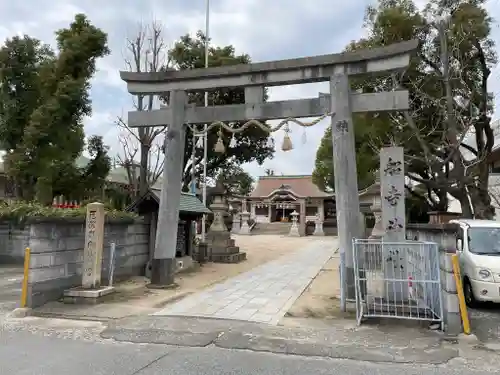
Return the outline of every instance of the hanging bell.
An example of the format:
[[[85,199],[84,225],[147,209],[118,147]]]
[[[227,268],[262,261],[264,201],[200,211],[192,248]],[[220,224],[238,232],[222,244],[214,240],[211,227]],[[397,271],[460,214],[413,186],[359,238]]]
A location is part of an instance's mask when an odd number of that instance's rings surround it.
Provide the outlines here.
[[[283,139],[282,147],[282,151],[284,151],[284,152],[292,150],[293,148],[292,142],[288,134],[289,133],[285,133],[285,135]]]
[[[219,134],[219,136],[214,148],[214,152],[217,153],[221,154],[225,153],[225,147],[221,136]]]
[[[233,135],[230,142],[229,147],[232,148],[236,148],[237,146],[237,142],[235,136]]]

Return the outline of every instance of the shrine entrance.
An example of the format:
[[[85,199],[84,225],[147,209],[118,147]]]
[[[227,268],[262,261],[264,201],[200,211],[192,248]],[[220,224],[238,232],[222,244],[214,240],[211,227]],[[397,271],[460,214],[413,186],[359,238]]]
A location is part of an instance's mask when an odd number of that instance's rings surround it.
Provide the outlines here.
[[[352,92],[349,79],[361,76],[388,76],[406,70],[419,44],[417,39],[379,48],[286,60],[191,70],[148,73],[120,72],[121,77],[127,84],[128,91],[134,95],[150,95],[169,96],[169,106],[151,111],[129,111],[128,122],[129,127],[168,126],[165,144],[165,158],[158,227],[158,231],[154,259],[159,265],[153,268],[152,282],[161,284],[166,280],[173,282],[173,278],[163,276],[174,258],[177,239],[177,227],[181,190],[185,132],[188,125],[195,134],[206,136],[211,129],[217,128],[219,137],[213,151],[221,153],[236,142],[230,142],[250,126],[256,126],[269,133],[284,129],[285,135],[282,150],[290,150],[289,125],[294,124],[304,127],[312,127],[324,119],[331,119],[333,150],[333,163],[335,171],[335,195],[339,240],[342,268],[347,297],[352,300],[356,297],[352,245],[352,239],[361,237],[360,215],[355,148],[355,142],[352,113],[394,111],[407,110],[409,106],[409,93],[405,90],[371,93]],[[330,94],[320,94],[316,98],[276,101],[265,101],[265,87],[317,82],[328,81],[330,85]],[[219,88],[240,88],[244,90],[244,103],[240,104],[206,107],[195,107],[187,103],[187,91],[211,91]],[[284,119],[277,126],[270,126],[264,121]],[[305,202],[301,202],[301,220],[305,221]],[[231,123],[246,121],[240,128],[233,128]],[[200,132],[192,126],[210,124]],[[310,122],[302,122],[299,118],[316,118]]]

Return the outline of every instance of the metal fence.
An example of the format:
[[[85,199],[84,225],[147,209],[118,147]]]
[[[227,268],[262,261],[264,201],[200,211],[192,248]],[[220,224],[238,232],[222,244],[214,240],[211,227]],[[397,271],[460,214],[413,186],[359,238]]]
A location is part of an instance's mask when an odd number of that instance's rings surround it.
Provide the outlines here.
[[[379,240],[354,239],[353,243],[356,295],[357,320],[359,325],[362,319],[371,317],[422,320],[442,323],[443,313],[442,297],[441,292],[438,247],[436,243],[415,241],[395,242],[386,242]]]

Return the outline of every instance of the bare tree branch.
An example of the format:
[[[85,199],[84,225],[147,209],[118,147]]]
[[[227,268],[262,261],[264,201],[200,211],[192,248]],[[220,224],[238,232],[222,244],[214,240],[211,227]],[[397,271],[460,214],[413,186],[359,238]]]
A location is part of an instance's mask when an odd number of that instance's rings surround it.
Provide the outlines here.
[[[157,182],[160,176],[163,165],[163,154],[157,142],[165,131],[165,127],[148,127],[130,128],[123,117],[117,117],[115,123],[120,129],[121,133],[128,133],[129,137],[122,137],[122,143],[127,144],[126,149],[138,150],[133,154],[133,158],[139,157],[140,176],[128,171],[129,179],[133,178],[138,180],[140,194],[144,194],[150,186]],[[134,35],[126,40],[126,47],[123,55],[126,69],[133,72],[157,72],[168,67],[170,63],[168,57],[168,47],[164,39],[164,27],[160,22],[154,21],[147,25],[140,23]],[[159,97],[152,95],[140,95],[133,98],[133,106],[138,111],[150,111],[159,106]],[[126,153],[125,159],[127,168],[138,163],[127,158],[132,157],[131,153]],[[138,183],[131,180],[129,182],[131,186]]]

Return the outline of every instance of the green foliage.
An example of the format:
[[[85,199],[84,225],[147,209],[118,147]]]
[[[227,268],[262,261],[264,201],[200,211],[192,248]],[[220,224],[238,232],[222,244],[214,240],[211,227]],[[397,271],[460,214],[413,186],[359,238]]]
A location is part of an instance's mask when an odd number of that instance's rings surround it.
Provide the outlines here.
[[[242,133],[235,135],[236,147],[229,147],[231,135],[224,133],[226,149],[226,153],[222,155],[215,153],[213,149],[218,137],[217,135],[218,129],[212,129],[208,137],[208,151],[207,176],[213,178],[222,170],[234,164],[239,165],[254,161],[262,164],[264,160],[273,156],[274,148],[267,146],[268,134],[264,131],[257,127],[251,127]],[[205,35],[199,31],[195,37],[188,35],[183,36],[169,52],[169,57],[173,64],[174,68],[181,70],[204,68],[205,64]],[[233,46],[220,47],[211,46],[209,50],[209,67],[225,66],[239,64],[250,64],[250,57],[246,54],[237,55]],[[208,101],[209,105],[221,105],[240,104],[244,103],[244,88],[219,89],[209,93]],[[186,137],[184,161],[185,165],[184,181],[185,185],[190,182],[191,170],[190,164],[193,142],[192,133],[188,131]],[[204,106],[204,92],[191,92],[189,96],[189,102],[200,106]],[[203,149],[198,149],[196,153],[196,175],[201,176],[203,167],[201,162],[203,157]],[[237,122],[230,124],[235,128],[241,127],[242,123]]]
[[[221,170],[217,176],[216,181],[222,183],[230,194],[234,195],[238,195],[245,196],[249,195],[252,190],[254,181],[253,177],[250,175],[239,166],[233,165],[228,168]]]
[[[472,201],[476,217],[487,217],[491,212],[487,191],[488,171],[487,159],[494,142],[490,124],[491,108],[491,96],[486,87],[491,68],[496,62],[494,44],[490,37],[492,20],[484,7],[485,0],[429,0],[424,10],[420,11],[412,0],[379,0],[367,9],[365,24],[369,36],[351,43],[346,49],[351,51],[387,45],[407,40],[416,39],[422,43],[417,55],[412,58],[410,66],[399,79],[399,86],[409,90],[411,109],[408,116],[402,113],[375,113],[354,117],[356,132],[362,131],[366,133],[361,142],[355,142],[358,153],[358,177],[361,187],[366,172],[365,161],[360,160],[360,154],[368,153],[377,156],[365,147],[368,143],[374,150],[390,144],[404,145],[406,155],[406,174],[418,185],[417,189],[412,188],[412,202],[419,198],[422,206],[439,211],[448,209],[448,193],[461,202],[463,215],[470,216],[469,197]],[[352,89],[367,92],[391,91],[394,87],[393,77],[372,78],[365,77],[352,80]],[[326,159],[330,150],[318,150],[315,174],[315,179],[328,187],[332,184],[333,169]],[[477,159],[474,167],[464,168],[472,163],[466,160],[461,152],[456,151],[459,147],[470,151]],[[475,133],[475,144],[456,143],[464,134],[472,129]],[[450,15],[444,24],[441,20],[445,15]],[[449,74],[445,76],[445,66],[449,66]],[[442,49],[444,40],[449,48]],[[369,169],[376,168],[376,161]],[[327,148],[322,142],[320,147]]]
[[[379,162],[377,153],[370,146],[369,134],[370,125],[366,123],[365,115],[355,115],[355,133],[356,159],[358,178],[358,186],[360,190],[365,188],[374,183],[375,177]],[[334,191],[335,187],[334,174],[332,132],[330,126],[326,130],[316,154],[315,167],[312,175],[313,181],[319,188],[325,191]]]
[[[82,218],[86,218],[86,206],[82,206],[74,209],[58,208],[45,206],[37,202],[32,202],[16,201],[11,203],[3,202],[0,203],[0,220],[8,221],[16,225],[23,225],[28,219],[45,218],[61,219]],[[133,213],[113,209],[105,205],[105,213],[107,218],[120,219],[132,219],[138,216]]]
[[[109,147],[105,146],[101,136],[91,136],[87,142],[87,151],[91,158],[89,162],[83,166],[78,166],[74,161],[70,160],[60,161],[57,165],[52,183],[54,196],[61,195],[71,200],[75,199],[80,200],[85,197],[101,197],[105,186],[105,179],[111,168],[111,159],[108,154]]]
[[[91,102],[89,96],[90,80],[95,72],[97,59],[108,54],[107,35],[102,31],[91,24],[84,15],[78,14],[68,28],[57,30],[56,37],[58,50],[57,54],[37,40],[28,36],[11,38],[7,40],[0,50],[0,143],[4,149],[9,150],[5,158],[6,173],[16,181],[19,195],[27,200],[36,199],[42,203],[47,204],[51,202],[54,188],[60,183],[62,171],[68,172],[63,178],[78,177],[72,165],[84,148],[83,118],[91,114]]]

